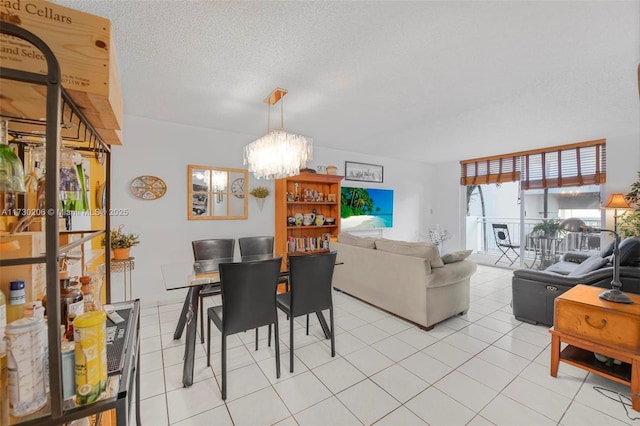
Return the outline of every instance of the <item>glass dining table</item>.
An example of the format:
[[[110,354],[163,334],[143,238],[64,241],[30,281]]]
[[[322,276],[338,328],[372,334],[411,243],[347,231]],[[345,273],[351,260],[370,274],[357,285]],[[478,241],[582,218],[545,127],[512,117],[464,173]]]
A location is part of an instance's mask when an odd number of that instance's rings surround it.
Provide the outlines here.
[[[183,386],[187,387],[193,385],[193,378],[195,354],[195,347],[197,335],[197,325],[199,296],[204,286],[212,284],[220,283],[219,265],[223,263],[260,261],[273,256],[258,255],[229,258],[220,258],[207,260],[179,262],[160,265],[166,291],[168,290],[188,289],[179,319],[173,336],[174,340],[180,339],[186,326],[184,362],[183,367]],[[320,324],[326,339],[330,338],[329,327],[322,312],[316,312]],[[282,271],[281,277],[288,277],[288,271]]]

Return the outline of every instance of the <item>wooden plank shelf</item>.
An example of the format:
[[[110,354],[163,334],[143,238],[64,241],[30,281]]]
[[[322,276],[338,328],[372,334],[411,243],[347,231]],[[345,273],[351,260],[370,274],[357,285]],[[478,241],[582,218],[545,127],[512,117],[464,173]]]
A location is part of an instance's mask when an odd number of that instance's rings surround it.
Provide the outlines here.
[[[336,205],[337,203],[338,202],[318,201],[308,201],[310,202],[304,201],[287,201],[288,206],[289,205]]]
[[[306,255],[320,253],[324,253],[330,251],[327,249],[321,249],[319,250],[297,251],[289,252],[288,253],[289,256],[294,255]]]
[[[316,226],[318,225],[300,226],[287,226],[288,231],[289,230],[296,230],[315,229],[320,229],[324,228],[325,229],[330,229],[335,228],[338,226],[334,224],[335,225],[322,225]]]
[[[631,382],[631,365],[627,363],[623,363],[619,365],[615,364],[609,366],[605,363],[598,361],[595,357],[594,352],[588,351],[568,344],[560,353],[560,359],[565,363],[570,364],[588,371],[596,372],[605,377],[609,377],[618,382],[622,382],[627,384]]]

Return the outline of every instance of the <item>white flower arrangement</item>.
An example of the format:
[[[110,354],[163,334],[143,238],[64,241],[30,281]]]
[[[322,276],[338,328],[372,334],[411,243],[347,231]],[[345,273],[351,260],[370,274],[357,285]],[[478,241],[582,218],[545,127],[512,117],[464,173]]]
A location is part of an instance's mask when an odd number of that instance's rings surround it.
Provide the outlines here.
[[[429,230],[429,237],[432,242],[438,247],[438,250],[441,250],[441,247],[445,241],[450,239],[454,236],[446,230],[442,230],[438,224],[435,229],[431,228]]]

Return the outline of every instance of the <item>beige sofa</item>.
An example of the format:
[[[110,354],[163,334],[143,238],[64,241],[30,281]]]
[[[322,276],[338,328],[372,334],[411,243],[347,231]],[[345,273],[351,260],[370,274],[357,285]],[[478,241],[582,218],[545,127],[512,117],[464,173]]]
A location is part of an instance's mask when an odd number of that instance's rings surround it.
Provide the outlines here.
[[[343,263],[336,266],[333,277],[333,287],[430,330],[437,323],[450,317],[467,311],[469,307],[470,277],[476,270],[476,264],[470,261],[463,260],[470,252],[458,252],[440,257],[435,245],[431,243],[411,243],[384,239],[362,238],[345,233],[340,233],[338,242],[330,242],[330,248],[337,251],[337,261]]]

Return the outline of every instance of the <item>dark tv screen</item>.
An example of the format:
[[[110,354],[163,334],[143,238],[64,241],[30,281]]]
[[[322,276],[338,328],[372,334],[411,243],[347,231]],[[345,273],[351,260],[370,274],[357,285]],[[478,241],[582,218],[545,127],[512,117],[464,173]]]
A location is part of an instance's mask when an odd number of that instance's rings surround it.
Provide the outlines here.
[[[341,187],[341,227],[342,231],[387,228],[393,227],[393,190],[387,189],[378,189],[351,187]]]

